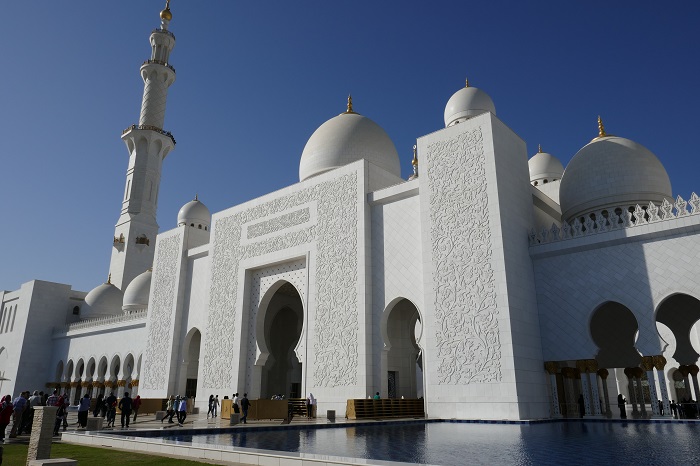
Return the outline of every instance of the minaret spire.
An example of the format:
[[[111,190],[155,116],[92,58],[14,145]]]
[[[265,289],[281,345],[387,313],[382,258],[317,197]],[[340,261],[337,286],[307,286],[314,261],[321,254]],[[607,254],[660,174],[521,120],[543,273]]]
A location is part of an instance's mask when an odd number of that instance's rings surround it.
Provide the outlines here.
[[[353,105],[352,98],[351,94],[349,94],[347,100],[347,108],[346,112],[343,113],[346,114],[354,114],[357,113],[353,111]]]
[[[151,56],[141,65],[140,74],[144,84],[144,88],[138,124],[132,125],[123,132],[122,137],[128,149],[129,160],[120,216],[116,225],[110,266],[111,282],[122,291],[140,273],[152,266],[155,241],[159,229],[156,219],[158,196],[163,159],[175,148],[175,140],[171,133],[163,130],[168,90],[175,80],[175,69],[169,64],[169,56],[175,45],[175,36],[168,29],[172,16],[169,0],[167,0],[165,7],[160,13],[161,27],[152,31],[150,36]]]
[[[419,174],[418,173],[418,166],[417,149],[417,145],[413,145],[413,159],[412,161],[413,173],[409,178],[408,180],[410,181],[414,179],[418,178]]]

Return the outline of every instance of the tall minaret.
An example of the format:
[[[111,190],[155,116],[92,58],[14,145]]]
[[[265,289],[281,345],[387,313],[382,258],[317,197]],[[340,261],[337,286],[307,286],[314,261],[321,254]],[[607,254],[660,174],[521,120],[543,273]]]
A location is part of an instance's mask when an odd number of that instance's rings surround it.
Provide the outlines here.
[[[154,257],[155,239],[159,229],[156,219],[156,214],[162,162],[176,144],[172,134],[163,130],[168,89],[175,80],[175,71],[169,62],[169,56],[175,44],[175,37],[168,29],[172,14],[169,7],[170,0],[167,0],[165,9],[160,13],[161,27],[153,31],[150,37],[150,42],[152,49],[151,58],[143,63],[140,70],[144,83],[144,89],[139,124],[131,126],[123,132],[122,137],[129,151],[129,160],[121,213],[115,228],[114,244],[110,266],[111,282],[123,291],[133,278],[150,268]]]

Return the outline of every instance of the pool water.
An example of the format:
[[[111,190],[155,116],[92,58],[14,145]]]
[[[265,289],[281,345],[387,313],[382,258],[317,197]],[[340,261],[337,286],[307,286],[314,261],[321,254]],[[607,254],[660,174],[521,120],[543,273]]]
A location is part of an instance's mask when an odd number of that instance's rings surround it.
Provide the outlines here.
[[[700,464],[700,423],[662,423],[565,421],[533,424],[484,424],[437,422],[363,426],[340,428],[246,431],[241,430],[230,433],[167,436],[170,441],[225,446],[237,448],[282,451],[307,454],[449,466],[505,464],[531,465],[552,464],[652,464],[657,465],[686,464]]]

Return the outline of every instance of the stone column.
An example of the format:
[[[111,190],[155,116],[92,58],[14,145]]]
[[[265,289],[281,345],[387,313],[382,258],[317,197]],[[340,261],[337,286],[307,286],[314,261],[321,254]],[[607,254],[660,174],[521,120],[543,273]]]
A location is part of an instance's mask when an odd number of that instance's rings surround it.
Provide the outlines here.
[[[638,411],[636,401],[636,392],[634,384],[634,368],[625,368],[624,372],[628,379],[628,388],[629,398],[628,403],[632,404],[632,413],[633,417],[638,417]]]
[[[678,370],[681,374],[683,376],[685,389],[686,389],[686,396],[690,396],[692,392],[691,392],[689,380],[688,376],[690,372],[689,367],[690,366],[684,365],[680,365],[678,369]],[[678,401],[681,402],[680,398]]]
[[[646,411],[644,395],[642,383],[642,378],[644,371],[639,366],[634,369],[634,376],[636,380],[637,386],[637,401],[639,402],[640,414],[643,418],[647,416],[647,411]]]
[[[134,398],[138,395],[139,379],[135,379],[131,381],[131,391],[130,395],[133,399]]]
[[[597,375],[601,378],[602,382],[604,398],[605,410],[605,414],[608,418],[612,416],[612,412],[611,412],[609,395],[607,383],[607,378],[609,374],[608,370],[604,368],[597,370]]]
[[[70,383],[69,403],[72,405],[76,404],[74,402],[76,394],[80,388],[79,389],[80,383],[79,379],[77,379]]]
[[[642,358],[641,367],[646,372],[649,385],[650,389],[650,393],[652,413],[654,417],[660,416],[660,413],[658,403],[658,396],[656,392],[656,383],[653,368],[654,370],[653,358],[650,356],[646,356]]]
[[[52,406],[36,406],[34,409],[34,415],[30,439],[28,449],[27,460],[26,464],[29,465],[31,460],[50,459],[50,454],[54,427],[56,419],[56,413],[59,408]]]
[[[590,416],[592,412],[591,408],[590,389],[589,391],[588,381],[587,370],[588,372],[587,360],[578,360],[576,362],[577,368],[580,374],[581,384],[581,391],[583,396],[585,409],[585,415]]]
[[[126,390],[126,385],[127,381],[122,379],[117,381],[117,387],[118,387],[116,396],[120,399],[123,397]]]
[[[105,397],[107,397],[113,392],[115,392],[115,382],[111,380],[107,380],[104,384],[105,388]],[[116,392],[115,395],[116,397]]]
[[[592,414],[596,416],[601,416],[600,397],[598,388],[597,373],[598,366],[597,362],[593,359],[587,361],[587,368],[591,390],[592,406]]]
[[[561,373],[564,378],[565,382],[565,394],[566,416],[571,418],[572,414],[571,410],[573,406],[577,406],[574,397],[574,388],[573,381],[576,377],[577,369],[569,367],[565,367],[561,369]]]
[[[698,410],[700,410],[700,391],[698,385],[698,377],[697,377],[699,370],[698,366],[694,364],[689,366],[689,371],[692,378],[694,390],[695,398],[695,402]]]
[[[559,405],[558,390],[556,377],[558,366],[556,362],[549,361],[551,362],[545,362],[545,369],[549,375],[552,393],[552,418],[558,418],[562,417],[561,412]]]
[[[668,393],[666,377],[664,373],[664,368],[667,362],[665,358],[661,355],[652,357],[653,363],[657,373],[662,400],[664,408],[664,417],[672,417],[672,415]]]

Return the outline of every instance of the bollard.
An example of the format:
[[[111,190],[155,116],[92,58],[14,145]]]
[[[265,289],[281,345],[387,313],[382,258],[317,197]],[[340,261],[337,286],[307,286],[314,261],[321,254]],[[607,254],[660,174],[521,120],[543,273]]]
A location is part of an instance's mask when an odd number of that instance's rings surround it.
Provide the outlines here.
[[[50,454],[54,427],[56,420],[56,415],[58,408],[54,406],[35,406],[34,417],[28,449],[27,460],[27,466],[31,461],[35,460],[50,459]]]

